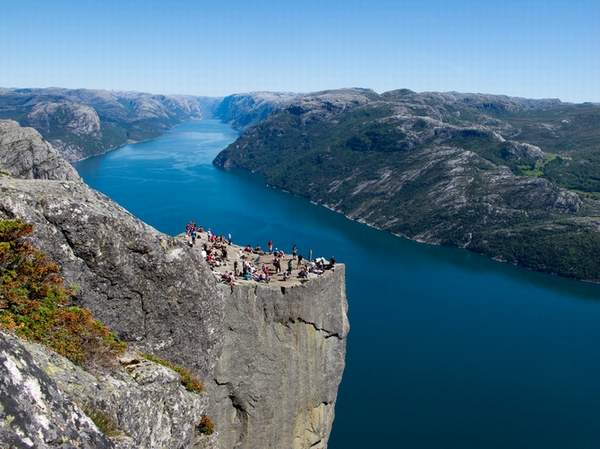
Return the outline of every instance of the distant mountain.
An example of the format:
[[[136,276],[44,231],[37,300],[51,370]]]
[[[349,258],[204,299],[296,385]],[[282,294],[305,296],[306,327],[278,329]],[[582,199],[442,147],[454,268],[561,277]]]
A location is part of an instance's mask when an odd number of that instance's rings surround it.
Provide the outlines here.
[[[45,89],[0,89],[0,119],[9,118],[18,121],[21,125],[36,128],[68,161],[74,161],[101,153],[129,142],[139,141],[155,137],[174,125],[190,118],[200,118],[211,115],[214,108],[221,100],[217,98],[199,97],[176,95],[157,95],[135,92],[116,92],[100,90],[78,89],[47,88]]]
[[[300,96],[300,94],[290,93],[266,92],[254,92],[245,94],[236,94],[225,97],[214,110],[214,115],[225,122],[229,123],[236,129],[241,130],[258,123],[266,118],[275,111],[289,104]]]
[[[270,184],[303,196],[340,212],[353,219],[420,241],[462,247],[534,269],[584,279],[600,281],[600,105],[564,103],[554,99],[538,100],[492,95],[430,92],[418,93],[405,89],[380,94],[364,89],[344,89],[289,97],[261,108],[268,113],[217,157],[214,164],[226,168],[241,168],[262,174]]]

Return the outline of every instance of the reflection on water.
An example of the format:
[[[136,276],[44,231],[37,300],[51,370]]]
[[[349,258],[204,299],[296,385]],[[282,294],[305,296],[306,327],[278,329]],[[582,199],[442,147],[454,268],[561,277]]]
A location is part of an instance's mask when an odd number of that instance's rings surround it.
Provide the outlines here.
[[[231,232],[236,242],[264,244],[270,239],[287,251],[296,243],[302,252],[333,256],[346,263],[351,327],[346,370],[338,401],[330,449],[381,448],[438,449],[597,448],[600,438],[596,418],[600,413],[600,359],[596,356],[600,333],[600,287],[519,269],[462,250],[418,244],[363,226],[297,197],[265,187],[263,182],[246,174],[216,170],[210,163],[218,152],[235,139],[236,133],[227,125],[209,120],[184,124],[156,140],[128,146],[111,153],[79,163],[77,168],[88,183],[109,195],[144,220],[166,233],[177,234],[190,219],[221,232]]]

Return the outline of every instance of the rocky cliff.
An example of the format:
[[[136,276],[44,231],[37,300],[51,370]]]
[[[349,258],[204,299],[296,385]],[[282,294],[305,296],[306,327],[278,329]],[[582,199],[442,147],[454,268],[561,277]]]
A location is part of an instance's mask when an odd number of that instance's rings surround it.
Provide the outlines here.
[[[217,156],[215,164],[224,168],[237,167],[261,174],[269,184],[306,197],[357,220],[391,232],[424,242],[462,247],[534,269],[587,280],[600,281],[600,263],[594,255],[600,250],[600,196],[600,187],[594,185],[600,170],[597,156],[600,145],[600,107],[593,105],[573,105],[554,100],[531,100],[501,96],[449,93],[417,93],[404,89],[380,94],[364,89],[346,89],[303,95],[276,110],[263,121],[245,131],[239,139]]]
[[[158,95],[136,92],[118,92],[101,90],[48,88],[46,89],[0,89],[0,119],[12,118],[22,125],[36,128],[68,161],[75,161],[101,153],[127,143],[156,137],[169,128],[185,120],[211,116],[214,108],[221,99],[180,95]]]
[[[194,399],[182,394],[173,373],[130,357],[116,374],[87,373],[55,355],[6,338],[5,349],[18,369],[0,381],[7,395],[21,382],[35,383],[34,378],[45,393],[39,409],[49,411],[45,418],[57,424],[39,436],[50,446],[54,435],[64,434],[68,444],[84,447],[110,447],[121,444],[117,437],[103,438],[75,405],[88,402],[110,416],[137,447],[160,448],[186,447],[253,448],[289,449],[291,440],[296,448],[325,447],[333,417],[333,406],[344,363],[345,336],[347,331],[343,271],[285,293],[264,288],[222,288],[198,252],[143,223],[103,195],[90,189],[73,173],[56,169],[57,154],[37,133],[0,120],[0,143],[30,139],[28,144],[0,145],[0,161],[18,161],[2,165],[8,174],[0,178],[0,219],[19,218],[35,225],[32,242],[61,265],[64,278],[76,287],[76,302],[88,308],[135,351],[150,352],[187,367],[203,378],[209,395]],[[27,448],[26,429],[39,429],[40,421],[27,403],[31,395],[25,394],[15,399],[20,419],[11,421],[6,408],[0,411],[8,420],[0,432],[0,441]],[[211,439],[198,439],[195,424],[203,413],[214,414],[218,433]],[[41,144],[34,154],[44,154],[32,167],[26,155]]]
[[[38,132],[31,128],[21,128],[17,122],[9,120],[1,120],[0,125],[0,167],[0,174],[7,175],[17,178],[30,179],[78,180],[79,176],[70,164],[65,161],[52,146],[42,139]]]
[[[333,420],[338,387],[344,367],[347,330],[344,266],[339,264],[336,269],[304,284],[288,287],[260,284],[242,284],[231,290],[225,285],[221,286],[225,299],[225,327],[223,352],[217,362],[213,377],[214,383],[209,384],[211,400],[210,410],[221,430],[219,448],[279,448],[283,449],[326,448]]]
[[[198,425],[207,403],[207,397],[186,391],[175,372],[158,364],[150,362],[133,353],[123,355],[120,368],[95,373],[88,372],[44,347],[23,341],[11,335],[0,332],[0,405],[0,446],[10,448],[68,448],[75,447],[87,449],[188,448],[209,449],[215,446],[215,438],[198,432]]]

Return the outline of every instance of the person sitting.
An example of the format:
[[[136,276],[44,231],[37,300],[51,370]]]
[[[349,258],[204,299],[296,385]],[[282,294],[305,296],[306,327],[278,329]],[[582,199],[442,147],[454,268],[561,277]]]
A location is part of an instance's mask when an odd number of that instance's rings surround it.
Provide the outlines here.
[[[307,279],[308,277],[308,270],[307,272],[306,267],[302,267],[299,273],[298,272],[298,277],[302,279]]]
[[[329,261],[329,262],[326,267],[326,269],[334,269],[335,265],[336,262],[335,257],[332,256]]]

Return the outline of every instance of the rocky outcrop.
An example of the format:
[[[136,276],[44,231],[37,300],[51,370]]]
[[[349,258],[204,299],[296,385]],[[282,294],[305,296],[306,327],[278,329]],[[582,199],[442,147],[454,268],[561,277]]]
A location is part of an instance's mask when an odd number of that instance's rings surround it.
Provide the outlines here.
[[[229,289],[219,285],[199,252],[141,222],[105,196],[87,187],[79,178],[41,169],[57,156],[43,139],[46,151],[27,172],[7,164],[10,176],[0,177],[0,219],[20,218],[34,225],[32,242],[60,265],[64,279],[76,289],[76,299],[128,343],[133,354],[125,357],[117,371],[94,373],[83,370],[51,352],[10,339],[3,348],[12,357],[9,368],[14,372],[0,380],[0,394],[10,395],[15,388],[33,386],[33,392],[24,390],[10,404],[20,420],[5,419],[0,431],[0,443],[29,448],[27,434],[34,431],[33,447],[134,448],[176,448],[211,449],[256,448],[284,449],[325,448],[333,420],[333,407],[344,364],[347,325],[343,265],[333,273],[287,290],[253,284]],[[205,397],[195,398],[182,391],[173,372],[140,359],[135,351],[150,352],[189,368],[204,379],[211,405]],[[118,437],[102,435],[85,415],[93,414],[84,405],[98,411],[117,424]],[[200,413],[206,413],[206,406],[217,422],[217,433],[211,438],[198,437],[194,426]],[[29,152],[30,145],[12,145],[13,153],[0,145],[0,154],[13,154],[12,162],[24,159],[13,152]],[[17,126],[14,122],[0,130],[0,142],[11,140],[6,137]],[[35,141],[40,138],[36,131],[17,129]],[[42,398],[40,403],[30,404],[33,396]]]
[[[52,147],[48,142],[44,141],[38,132],[31,128],[21,128],[17,122],[10,120],[0,120],[0,176],[7,175],[18,178],[33,179],[78,180],[79,177],[71,165],[64,160]]]
[[[97,136],[100,132],[100,120],[95,110],[89,106],[69,101],[65,101],[55,102],[49,101],[35,104],[27,118],[32,127],[42,130],[46,133],[52,133],[55,128],[63,127],[80,136]]]
[[[0,443],[3,447],[24,449],[57,447],[61,448],[76,447],[87,449],[103,449],[114,448],[114,444],[100,431],[80,408],[62,394],[57,385],[37,363],[32,355],[18,339],[0,333]]]
[[[0,442],[12,448],[32,448],[41,449],[61,447],[134,449],[140,448],[185,449],[189,448],[204,449],[214,445],[214,438],[199,433],[197,426],[206,407],[208,397],[186,391],[176,373],[160,365],[148,361],[133,353],[122,357],[122,366],[96,373],[85,371],[68,360],[41,346],[25,342],[4,333],[0,334]]]
[[[160,233],[137,219],[103,195],[90,189],[81,182],[26,180],[3,178],[0,182],[0,218],[19,217],[35,225],[34,243],[53,259],[61,264],[64,276],[71,283],[77,286],[77,297],[81,304],[88,308],[122,338],[138,344],[153,352],[168,356],[176,361],[205,374],[210,372],[221,340],[218,332],[221,328],[223,316],[223,299],[205,262],[194,252],[188,251],[184,244]]]
[[[326,448],[334,416],[335,402],[344,367],[346,338],[349,328],[346,316],[347,305],[345,293],[344,265],[336,265],[335,271],[293,287],[259,284],[242,284],[230,289],[223,284],[222,288],[225,298],[225,327],[223,352],[218,359],[214,374],[214,383],[209,384],[211,399],[210,411],[220,429],[219,448],[271,448],[283,449]]]

